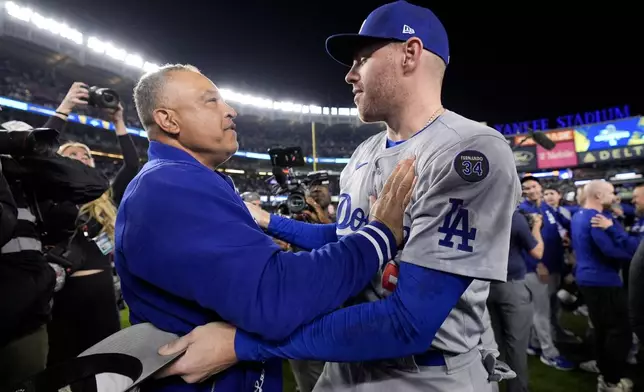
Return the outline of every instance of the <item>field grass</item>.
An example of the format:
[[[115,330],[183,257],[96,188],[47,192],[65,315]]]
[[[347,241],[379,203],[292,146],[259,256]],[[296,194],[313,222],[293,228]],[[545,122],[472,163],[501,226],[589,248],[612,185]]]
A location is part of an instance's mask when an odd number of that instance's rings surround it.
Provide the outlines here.
[[[596,390],[596,375],[577,370],[566,372],[555,370],[542,364],[537,357],[529,357],[529,375],[530,379],[529,384],[530,392],[590,392]],[[563,325],[574,332],[579,336],[584,336],[586,329],[586,319],[581,317],[577,317],[570,314],[564,314],[562,321]],[[589,359],[589,353],[583,348],[586,346],[574,344],[576,345],[564,345],[559,347],[562,352],[570,359],[576,362],[580,362]],[[285,361],[284,372],[284,392],[293,392],[296,390],[294,380],[287,361]],[[643,375],[635,374],[635,369],[629,369],[636,385],[641,384]],[[123,327],[129,326],[128,315],[127,310],[121,312],[121,321]],[[502,385],[501,390],[505,390]]]

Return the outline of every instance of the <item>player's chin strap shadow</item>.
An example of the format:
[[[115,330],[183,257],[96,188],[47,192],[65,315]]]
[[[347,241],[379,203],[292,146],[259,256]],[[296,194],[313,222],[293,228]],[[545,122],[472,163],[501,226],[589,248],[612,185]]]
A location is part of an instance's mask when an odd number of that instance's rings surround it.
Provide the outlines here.
[[[505,363],[501,361],[496,359],[494,352],[482,350],[481,352],[483,364],[485,368],[488,373],[488,382],[499,382],[503,380],[507,380],[516,378],[516,373]]]

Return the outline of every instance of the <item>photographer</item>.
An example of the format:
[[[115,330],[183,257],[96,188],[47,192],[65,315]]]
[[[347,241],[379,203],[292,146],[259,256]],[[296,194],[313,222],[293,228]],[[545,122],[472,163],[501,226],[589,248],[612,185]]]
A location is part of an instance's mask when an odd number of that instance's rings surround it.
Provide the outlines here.
[[[325,172],[320,173],[316,177],[314,174],[310,187],[310,198],[306,199],[310,209],[304,213],[312,220],[313,223],[321,223],[325,224],[334,222],[329,213],[329,207],[331,203],[331,197],[329,187],[329,181]]]
[[[87,203],[101,195],[108,188],[108,182],[99,172],[73,160],[57,156],[55,152],[58,145],[58,131],[51,129],[33,129],[27,124],[15,121],[2,124],[0,132],[0,149],[2,170],[16,205],[16,223],[11,235],[0,251],[0,310],[4,320],[0,325],[0,381],[10,384],[43,370],[47,360],[48,342],[46,324],[49,320],[51,301],[56,281],[56,274],[43,253],[40,222],[41,210],[38,204],[49,201],[53,203],[66,201],[79,204]]]
[[[328,181],[324,175],[317,176],[313,175],[309,190],[309,196],[305,197],[308,208],[302,211],[296,219],[316,224],[328,224],[333,222],[328,213],[328,207],[331,202],[330,192],[328,186]],[[305,360],[289,360],[290,365],[300,392],[312,392],[324,368],[325,361]]]
[[[527,267],[526,282],[532,296],[533,312],[533,327],[529,351],[530,355],[539,355],[542,363],[558,370],[567,371],[574,369],[574,364],[563,357],[554,343],[551,307],[551,302],[557,298],[556,294],[559,289],[562,271],[564,267],[564,241],[560,232],[560,227],[570,231],[570,221],[557,210],[548,205],[544,200],[543,189],[538,178],[527,176],[521,179],[523,194],[527,199],[519,205],[519,210],[529,216],[540,215],[543,221],[541,232],[544,244],[544,251],[541,260],[537,260],[528,253],[524,254]]]
[[[129,183],[138,171],[139,160],[133,141],[126,131],[121,103],[114,108],[102,108],[110,121],[114,123],[118,140],[124,157],[124,164],[114,179],[111,188],[97,199],[81,206],[69,201],[48,205],[42,208],[49,211],[44,218],[47,233],[46,244],[56,249],[69,251],[69,257],[74,264],[62,289],[55,294],[51,321],[48,327],[50,348],[48,362],[49,366],[76,356],[88,348],[119,330],[120,322],[115,294],[112,263],[116,209]],[[75,107],[85,106],[92,102],[91,94],[84,83],[75,82],[54,115],[62,124],[63,130],[67,118]],[[91,168],[95,166],[90,149],[82,143],[69,142],[59,147],[58,154],[79,161]]]
[[[530,327],[532,323],[532,312],[531,295],[525,283],[526,265],[523,252],[529,253],[533,258],[540,260],[543,255],[544,245],[541,235],[542,219],[540,214],[526,216],[519,211],[515,211],[512,220],[508,265],[507,282],[491,282],[487,305],[491,319],[496,341],[503,360],[516,372],[517,377],[507,381],[507,392],[528,392],[528,383],[527,352],[530,336]]]

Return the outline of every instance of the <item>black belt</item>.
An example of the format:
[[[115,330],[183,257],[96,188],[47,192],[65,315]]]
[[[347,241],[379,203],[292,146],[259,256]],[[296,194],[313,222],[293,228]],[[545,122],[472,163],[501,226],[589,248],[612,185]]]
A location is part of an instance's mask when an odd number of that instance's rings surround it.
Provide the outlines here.
[[[443,353],[442,351],[430,350],[420,355],[415,355],[414,359],[417,365],[422,366],[445,366],[446,364]]]

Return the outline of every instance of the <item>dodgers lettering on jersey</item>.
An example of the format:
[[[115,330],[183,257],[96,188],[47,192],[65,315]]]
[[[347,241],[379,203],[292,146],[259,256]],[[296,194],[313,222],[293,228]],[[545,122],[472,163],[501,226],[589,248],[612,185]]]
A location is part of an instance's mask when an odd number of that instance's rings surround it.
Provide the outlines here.
[[[477,346],[484,327],[483,318],[490,280],[504,281],[506,277],[511,221],[521,193],[512,152],[504,139],[494,130],[449,111],[447,111],[425,130],[400,145],[386,149],[386,132],[373,136],[358,147],[341,174],[340,182],[341,192],[337,213],[337,234],[341,236],[356,231],[369,221],[369,195],[377,195],[399,161],[411,156],[416,156],[417,185],[404,219],[406,242],[396,259],[386,264],[359,297],[359,301],[374,301],[389,295],[395,288],[398,276],[397,264],[403,261],[442,271],[475,278],[437,334],[431,347],[454,353],[464,353]]]

